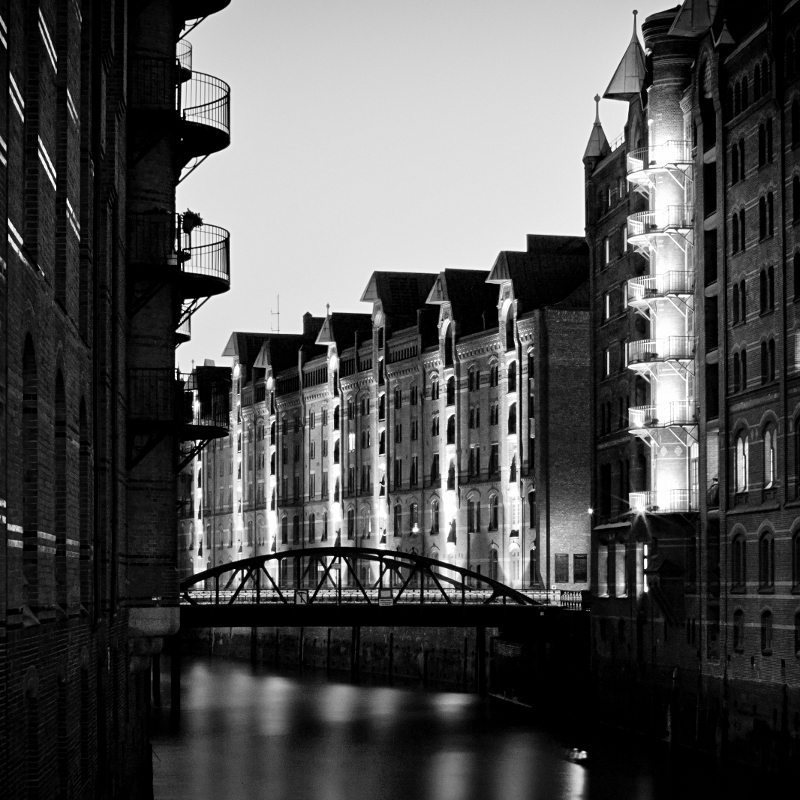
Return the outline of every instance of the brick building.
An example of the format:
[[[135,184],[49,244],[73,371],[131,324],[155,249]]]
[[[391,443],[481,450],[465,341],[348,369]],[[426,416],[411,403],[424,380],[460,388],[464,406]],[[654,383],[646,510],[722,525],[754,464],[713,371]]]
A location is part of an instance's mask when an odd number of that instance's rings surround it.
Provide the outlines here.
[[[800,138],[799,6],[792,2],[687,2],[649,18],[643,23],[644,50],[636,30],[604,97],[629,103],[624,136],[610,147],[597,118],[585,153],[587,237],[591,252],[593,457],[593,645],[601,714],[607,719],[774,768],[800,755],[800,508],[800,413],[797,301],[800,297],[800,176],[796,154]]]
[[[178,441],[193,438],[208,427],[202,411],[185,404],[192,391],[175,377],[174,347],[182,339],[176,332],[204,298],[228,288],[227,234],[188,214],[176,219],[175,186],[201,158],[229,144],[227,85],[191,69],[191,47],[179,36],[193,21],[226,7],[227,0],[120,2],[113,0],[6,0],[0,4],[0,203],[0,365],[0,792],[4,798],[152,797],[147,721],[150,659],[178,628],[175,502]]]
[[[486,574],[523,589],[587,589],[589,521],[586,512],[588,501],[588,257],[584,240],[571,237],[529,236],[526,252],[501,252],[491,271],[447,269],[439,274],[374,272],[361,298],[372,306],[369,314],[306,315],[301,335],[233,333],[223,355],[232,358],[231,436],[212,443],[186,472],[190,494],[182,502],[182,572],[188,575],[225,562],[286,549],[332,545],[377,547],[423,554]],[[287,559],[284,582],[291,587],[295,579]]]

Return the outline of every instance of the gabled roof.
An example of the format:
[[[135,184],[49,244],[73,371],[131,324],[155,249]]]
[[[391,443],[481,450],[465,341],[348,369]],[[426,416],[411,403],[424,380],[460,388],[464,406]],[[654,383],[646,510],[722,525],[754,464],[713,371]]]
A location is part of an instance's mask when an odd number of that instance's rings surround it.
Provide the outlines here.
[[[718,0],[684,0],[670,30],[668,35],[690,37],[697,37],[703,35],[713,24],[718,5]]]
[[[235,356],[239,362],[247,367],[252,366],[258,354],[265,339],[271,335],[267,333],[255,333],[241,332],[233,331],[222,354],[223,358],[227,356],[231,357]]]
[[[332,314],[328,313],[318,335],[315,340],[316,345],[324,345],[335,344],[339,352],[371,337],[372,329],[372,320],[370,314],[358,313],[345,313],[336,312]]]
[[[416,312],[425,305],[429,293],[436,279],[436,275],[432,273],[394,272],[384,272],[378,271],[373,273],[368,284],[361,297],[361,302],[373,302],[380,301],[384,314],[393,321],[392,328],[398,328],[416,322]]]
[[[518,315],[534,309],[557,304],[568,299],[589,277],[589,251],[584,237],[533,235],[528,235],[526,252],[504,251],[499,254],[487,279],[488,283],[501,283],[509,280],[513,283],[514,295],[518,302]]]
[[[271,333],[266,335],[258,354],[254,362],[254,367],[265,369],[271,367],[274,374],[296,366],[298,362],[298,352],[305,340],[302,334],[289,334]]]
[[[609,144],[599,119],[599,103],[600,99],[599,95],[595,95],[596,111],[596,118],[583,157],[584,161],[588,158],[602,158],[611,152]]]
[[[450,304],[453,319],[458,323],[460,336],[488,329],[488,327],[496,327],[497,317],[498,290],[486,282],[490,272],[483,270],[447,269],[439,274],[427,300],[431,304],[441,304],[446,302]]]
[[[634,11],[633,34],[630,42],[604,94],[604,98],[629,101],[640,93],[645,79],[645,61],[644,52],[639,42],[636,25],[636,19],[637,11]]]

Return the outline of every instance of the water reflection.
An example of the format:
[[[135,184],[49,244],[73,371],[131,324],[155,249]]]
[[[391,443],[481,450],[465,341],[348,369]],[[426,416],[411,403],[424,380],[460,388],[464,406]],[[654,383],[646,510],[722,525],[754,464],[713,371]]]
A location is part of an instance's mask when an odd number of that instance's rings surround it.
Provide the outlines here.
[[[720,776],[704,763],[702,781],[692,766],[682,768],[625,740],[594,742],[588,766],[571,763],[564,756],[568,742],[546,729],[537,728],[517,709],[460,693],[380,686],[357,686],[312,675],[300,677],[253,671],[245,664],[220,660],[189,660],[184,667],[182,728],[179,736],[161,734],[154,739],[155,796],[157,800],[291,799],[316,800],[501,800],[646,800],[706,798],[720,792]],[[727,790],[725,800],[742,800],[752,794],[742,782]]]

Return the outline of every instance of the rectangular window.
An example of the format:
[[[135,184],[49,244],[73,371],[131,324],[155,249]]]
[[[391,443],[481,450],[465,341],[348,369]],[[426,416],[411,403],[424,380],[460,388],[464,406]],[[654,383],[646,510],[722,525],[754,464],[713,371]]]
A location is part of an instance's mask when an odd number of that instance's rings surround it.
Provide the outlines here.
[[[499,470],[499,444],[495,443],[491,445],[489,468],[490,474],[496,474]]]
[[[604,265],[608,265],[611,261],[610,238],[606,237],[603,243],[603,253]]]
[[[394,440],[396,444],[402,442],[402,424],[395,424],[395,431]]]
[[[569,554],[555,554],[554,558],[555,570],[555,577],[554,579],[556,583],[569,583]]]
[[[410,435],[412,441],[416,441],[418,438],[418,420],[415,419],[411,421],[411,431]]]
[[[628,248],[628,238],[627,223],[622,225],[620,229],[620,244],[621,252],[623,253],[627,252]]]
[[[394,489],[400,487],[402,478],[402,459],[395,459],[394,464]]]
[[[411,459],[410,483],[412,486],[416,486],[418,482],[418,456],[414,455]]]
[[[310,499],[314,499],[316,494],[316,483],[315,474],[312,472],[309,477],[309,493]]]
[[[588,559],[587,554],[573,554],[573,579],[574,583],[588,583]]]
[[[611,292],[604,293],[603,304],[603,317],[604,321],[610,320],[611,314]]]

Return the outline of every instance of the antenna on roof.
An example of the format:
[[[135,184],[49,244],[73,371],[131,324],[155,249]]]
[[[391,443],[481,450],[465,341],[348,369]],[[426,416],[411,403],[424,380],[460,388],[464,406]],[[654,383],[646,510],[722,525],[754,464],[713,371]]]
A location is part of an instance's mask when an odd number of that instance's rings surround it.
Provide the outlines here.
[[[280,298],[277,294],[277,311],[270,310],[271,317],[276,317],[274,324],[271,318],[271,331],[280,333]]]

